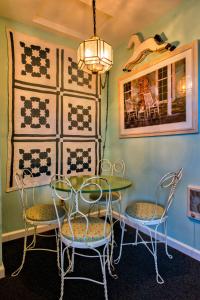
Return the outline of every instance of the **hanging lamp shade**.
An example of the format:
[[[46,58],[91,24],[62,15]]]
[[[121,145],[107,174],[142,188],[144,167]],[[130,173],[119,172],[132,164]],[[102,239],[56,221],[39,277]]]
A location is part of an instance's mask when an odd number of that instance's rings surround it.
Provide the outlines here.
[[[103,40],[96,36],[96,16],[95,1],[93,0],[93,10],[94,32],[94,36],[84,41],[79,45],[77,57],[78,67],[80,69],[90,73],[103,73],[107,71],[112,67],[113,61],[113,51],[111,45],[110,45]]]
[[[98,73],[103,73],[107,71],[112,67],[113,61],[113,51],[111,46],[103,40],[96,36],[82,42],[79,46],[78,51],[78,68],[87,72]]]

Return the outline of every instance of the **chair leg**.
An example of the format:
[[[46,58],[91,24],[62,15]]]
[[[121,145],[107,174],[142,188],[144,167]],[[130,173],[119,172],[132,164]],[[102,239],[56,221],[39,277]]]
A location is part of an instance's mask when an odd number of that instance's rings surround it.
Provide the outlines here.
[[[62,241],[61,240],[60,253],[60,259],[61,263],[60,261],[61,267],[61,285],[60,296],[59,300],[62,300],[63,299],[64,291],[64,275],[65,277],[64,268],[64,252],[65,252],[62,245]]]
[[[69,248],[68,246],[66,249],[68,261],[68,265],[69,264],[67,269],[65,273],[65,274],[73,272],[72,257],[71,259]]]
[[[60,271],[61,267],[60,264],[59,249],[59,241],[60,243],[59,232],[58,234],[57,229],[55,229],[56,242],[57,256],[57,264],[59,272],[60,275]]]
[[[119,254],[117,258],[117,259],[114,260],[114,263],[117,264],[118,264],[121,258],[122,253],[122,249],[124,236],[125,227],[125,223],[124,218],[121,223],[121,236],[120,247]]]
[[[72,248],[72,252],[71,263],[72,264],[71,267],[71,272],[74,272],[74,252],[75,252],[74,248]]]
[[[103,254],[103,255],[107,255],[108,270],[111,277],[114,277],[112,278],[117,279],[118,277],[117,275],[112,273],[111,269],[111,265],[114,271],[114,267],[112,261],[113,260],[112,253],[112,244],[111,247],[111,256],[110,254],[109,247],[109,243],[108,246],[106,248],[107,252],[106,250],[107,254],[105,254],[105,248]]]
[[[27,230],[28,232],[26,221],[25,224],[25,232],[24,241],[23,254],[22,261],[20,267],[10,275],[13,277],[14,277],[18,275],[22,269],[24,265],[26,256],[27,246],[27,232],[28,234]]]
[[[165,249],[166,255],[167,255],[169,259],[173,259],[173,257],[170,253],[169,255],[168,249],[167,238],[167,219],[164,223],[164,228],[165,242]]]
[[[122,210],[121,199],[118,203],[118,212],[120,224],[121,229],[123,227],[123,223],[122,225],[123,220],[122,219],[124,218],[121,217],[122,213]]]
[[[108,300],[107,286],[106,273],[106,262],[107,256],[105,255],[105,251],[106,247],[110,247],[109,246],[109,244],[106,245],[108,246],[104,247],[103,255],[103,260],[101,255],[99,255],[102,271],[103,276],[104,290],[105,300]]]
[[[164,281],[160,274],[159,273],[158,269],[157,254],[157,230],[156,228],[155,234],[155,238],[154,242],[151,235],[151,238],[152,248],[154,260],[156,275],[156,280],[158,284],[163,284],[164,282]]]
[[[138,225],[136,229],[135,240],[135,245],[137,245],[138,241],[138,230],[139,232]]]
[[[28,246],[27,245],[27,249],[31,249],[35,248],[36,242],[36,238],[37,226],[34,226],[34,232],[32,240]]]
[[[92,206],[90,203],[88,211],[88,216],[90,216],[92,208],[93,208],[93,204]]]
[[[98,217],[101,217],[100,213],[101,209],[100,205],[99,204],[97,210],[98,208]]]

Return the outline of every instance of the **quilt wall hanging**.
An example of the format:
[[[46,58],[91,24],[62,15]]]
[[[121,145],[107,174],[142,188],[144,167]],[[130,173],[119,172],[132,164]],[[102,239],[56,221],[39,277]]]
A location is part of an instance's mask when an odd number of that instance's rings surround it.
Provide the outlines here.
[[[57,174],[73,175],[96,174],[100,155],[101,134],[100,121],[100,92],[98,80],[98,76],[85,73],[77,68],[76,55],[76,50],[56,45],[40,40],[37,38],[8,30],[8,37],[9,61],[9,121],[8,150],[7,191],[15,189],[15,182],[14,177],[16,173],[26,168],[32,172],[32,177],[27,174],[26,182],[28,186],[49,184],[52,175]]]

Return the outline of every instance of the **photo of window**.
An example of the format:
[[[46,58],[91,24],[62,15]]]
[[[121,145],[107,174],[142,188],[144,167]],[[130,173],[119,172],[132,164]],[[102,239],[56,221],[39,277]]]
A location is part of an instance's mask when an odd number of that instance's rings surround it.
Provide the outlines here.
[[[172,55],[171,52],[169,58],[140,71],[131,72],[129,76],[124,79],[120,79],[119,86],[120,132],[120,137],[151,135],[177,134],[197,131],[197,96],[195,83],[193,77],[196,70],[195,64],[196,48],[194,44],[182,52],[179,47]]]

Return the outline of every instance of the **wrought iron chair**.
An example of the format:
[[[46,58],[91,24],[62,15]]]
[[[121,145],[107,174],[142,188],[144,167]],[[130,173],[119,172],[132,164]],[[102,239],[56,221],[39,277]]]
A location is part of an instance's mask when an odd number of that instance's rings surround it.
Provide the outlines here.
[[[157,254],[157,243],[165,243],[165,251],[167,256],[172,260],[172,255],[170,255],[168,251],[167,238],[167,228],[168,212],[174,198],[177,185],[182,178],[182,174],[183,168],[175,172],[171,172],[164,175],[159,182],[156,188],[156,193],[155,202],[151,202],[143,201],[139,200],[134,202],[128,206],[125,212],[125,217],[136,225],[136,232],[135,241],[131,243],[123,243],[125,227],[125,222],[123,222],[123,226],[122,230],[120,250],[118,258],[115,261],[117,264],[120,260],[122,252],[122,247],[128,245],[133,245],[144,244],[153,256],[154,260],[156,275],[156,281],[160,284],[164,283],[163,279],[159,273],[158,269]],[[164,225],[164,238],[161,242],[157,239],[158,233],[158,229],[160,225]],[[139,232],[140,228],[146,229],[150,236],[150,240],[144,240],[143,236]],[[141,241],[138,240],[139,237]]]
[[[111,271],[113,244],[112,234],[113,230],[112,221],[112,211],[110,203],[110,187],[106,180],[100,177],[93,177],[85,180],[78,190],[75,190],[72,186],[68,178],[63,179],[56,182],[52,182],[52,196],[58,218],[59,230],[61,244],[60,249],[61,271],[61,289],[60,300],[63,298],[64,290],[64,280],[81,279],[90,281],[104,286],[105,299],[108,300],[107,292],[106,269],[106,265],[107,263],[110,275],[114,277]],[[76,255],[84,257],[95,258],[99,258],[103,277],[102,282],[88,277],[73,277],[68,274],[74,271],[74,260]],[[80,210],[80,201],[90,205],[91,201],[86,196],[85,190],[91,189],[98,190],[99,194],[99,198],[94,200],[93,203],[98,203],[102,195],[102,184],[109,190],[106,207],[106,213],[104,219],[97,217],[92,217]],[[67,221],[64,224],[59,218],[58,209],[56,205],[56,199],[58,198],[71,203],[68,213]],[[68,192],[65,196],[61,196],[57,189],[57,185],[63,185]],[[79,249],[89,249],[94,251],[94,255],[89,254],[83,252],[79,253]],[[68,266],[65,268],[65,254],[67,254],[68,260]],[[97,248],[101,246],[101,250]],[[71,256],[69,251],[71,248]]]
[[[122,210],[121,205],[122,195],[120,191],[116,191],[118,192],[111,192],[111,200],[112,206],[117,208],[118,216],[118,220],[122,221],[121,220],[121,216]],[[123,160],[116,160],[112,165],[112,175],[115,176],[124,177],[125,173],[125,164]],[[106,195],[104,192],[101,201],[101,205],[103,205],[105,201]]]
[[[12,276],[17,276],[23,268],[25,261],[27,251],[42,250],[52,252],[57,252],[57,262],[59,267],[58,252],[58,238],[56,228],[55,232],[56,242],[56,249],[40,248],[36,247],[36,237],[39,236],[48,237],[52,237],[52,235],[41,234],[37,233],[37,227],[40,225],[56,225],[58,221],[57,220],[57,216],[55,212],[54,204],[36,203],[35,194],[35,187],[30,188],[26,188],[26,182],[25,177],[32,177],[32,174],[29,169],[24,169],[21,174],[17,173],[15,177],[16,182],[20,196],[20,201],[22,209],[24,224],[25,233],[24,238],[24,242],[23,255],[21,264],[17,270],[12,273]],[[60,220],[63,220],[66,214],[66,212],[64,208],[60,206],[57,206],[58,215]],[[28,244],[28,231],[30,226],[34,228],[34,232],[32,240]]]
[[[101,175],[108,175],[124,177],[125,171],[125,164],[123,160],[118,160],[113,163],[113,164],[107,159],[103,159],[105,160],[100,161],[101,169],[100,167],[101,173]],[[121,220],[121,213],[122,211],[121,206],[121,202],[122,196],[120,191],[115,192],[114,190],[112,193],[111,191],[111,199],[112,207],[116,207],[117,208],[118,216],[118,220],[122,221]],[[108,196],[106,192],[104,192],[99,202],[99,205],[104,207],[106,204],[106,200]],[[100,196],[96,193],[91,193],[90,195],[90,199],[93,200],[97,199]]]
[[[98,167],[99,165],[99,172],[100,176],[103,175],[107,176],[112,175],[113,169],[112,163],[111,163],[109,159],[101,159],[99,162]],[[97,207],[99,216],[100,216],[100,206],[98,201],[98,203],[92,201],[95,200],[99,198],[99,194],[97,193],[92,193],[90,194],[89,195],[89,199],[91,199],[92,200],[89,206],[89,210],[88,213],[90,214],[93,208],[96,207]],[[106,198],[106,193],[105,196],[104,198]],[[103,197],[100,199],[103,200]]]

